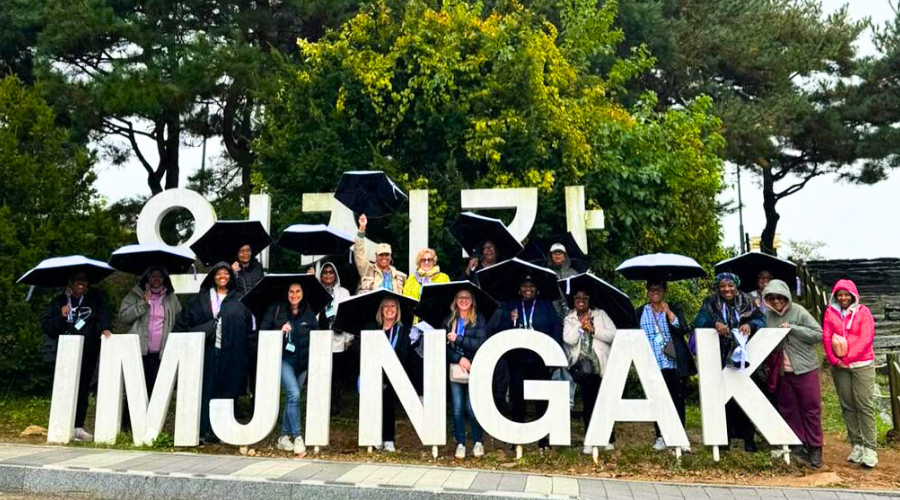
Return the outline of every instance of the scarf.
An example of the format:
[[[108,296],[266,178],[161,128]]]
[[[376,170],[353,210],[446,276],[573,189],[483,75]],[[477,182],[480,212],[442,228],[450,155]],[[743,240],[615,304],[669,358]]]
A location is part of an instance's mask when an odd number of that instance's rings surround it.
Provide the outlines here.
[[[440,270],[439,266],[435,265],[429,271],[425,271],[419,268],[415,271],[414,276],[417,282],[421,285],[429,284],[435,275],[439,274]]]

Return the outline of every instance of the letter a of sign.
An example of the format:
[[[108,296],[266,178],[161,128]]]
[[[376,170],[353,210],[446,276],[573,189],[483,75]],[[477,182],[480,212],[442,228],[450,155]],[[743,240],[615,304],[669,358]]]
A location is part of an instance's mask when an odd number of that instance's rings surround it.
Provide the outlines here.
[[[644,330],[618,330],[615,337],[597,400],[585,438],[585,446],[607,446],[614,424],[618,421],[645,422],[656,422],[667,446],[684,448],[689,446],[689,441],[654,355]],[[646,396],[644,400],[622,399],[625,386],[632,363],[633,363]]]
[[[695,334],[697,342],[701,415],[704,445],[728,445],[728,438],[725,405],[732,397],[738,403],[751,421],[771,445],[798,445],[802,443],[750,377],[768,355],[782,340],[790,330],[786,328],[764,328],[757,331],[746,345],[747,350],[749,366],[742,370],[732,367],[722,368],[721,354],[718,333],[713,329],[696,329]]]

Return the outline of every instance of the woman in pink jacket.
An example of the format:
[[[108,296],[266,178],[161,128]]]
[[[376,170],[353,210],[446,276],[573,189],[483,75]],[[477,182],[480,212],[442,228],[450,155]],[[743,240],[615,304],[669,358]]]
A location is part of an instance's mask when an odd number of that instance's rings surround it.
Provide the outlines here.
[[[835,388],[840,400],[843,418],[847,427],[849,439],[853,447],[848,460],[870,468],[877,466],[875,406],[874,395],[875,373],[873,344],[875,332],[875,324],[870,309],[860,303],[857,286],[851,280],[840,280],[834,285],[829,305],[825,312],[823,328],[823,346],[832,369]]]

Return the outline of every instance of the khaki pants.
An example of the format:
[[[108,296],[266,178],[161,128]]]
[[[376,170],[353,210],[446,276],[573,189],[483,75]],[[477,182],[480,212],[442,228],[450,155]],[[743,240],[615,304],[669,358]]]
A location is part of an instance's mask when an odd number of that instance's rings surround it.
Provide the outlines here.
[[[858,445],[871,449],[876,449],[876,425],[874,388],[876,375],[874,363],[863,367],[847,369],[832,367],[834,385],[841,404],[843,418],[847,427],[849,440],[852,445]]]

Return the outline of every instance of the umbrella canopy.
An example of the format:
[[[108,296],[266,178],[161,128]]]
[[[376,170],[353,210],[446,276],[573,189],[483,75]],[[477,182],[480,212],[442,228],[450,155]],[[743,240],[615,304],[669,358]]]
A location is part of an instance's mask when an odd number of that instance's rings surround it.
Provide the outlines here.
[[[700,265],[692,258],[676,254],[656,253],[631,258],[622,263],[617,269],[627,280],[653,280],[674,281],[703,277],[707,274]]]
[[[220,220],[211,226],[209,230],[190,247],[204,265],[209,266],[221,262],[231,263],[236,261],[238,250],[245,245],[250,245],[254,257],[274,241],[259,221],[251,220],[234,221],[228,220]]]
[[[284,230],[277,241],[277,245],[304,255],[328,255],[346,252],[350,246],[354,244],[354,240],[352,236],[344,232],[322,224],[294,224]]]
[[[797,267],[793,262],[763,253],[754,251],[746,253],[730,259],[724,260],[716,264],[714,269],[716,274],[727,272],[733,273],[739,277],[741,284],[739,288],[747,293],[757,288],[757,278],[759,273],[764,270],[772,273],[774,279],[782,280],[792,286],[796,282],[797,274]]]
[[[462,290],[468,290],[472,295],[477,312],[483,315],[486,320],[490,319],[498,307],[497,302],[485,292],[468,280],[447,283],[429,284],[423,286],[419,302],[414,312],[421,319],[436,328],[440,328],[442,322],[450,313],[450,307],[457,293]]]
[[[523,250],[523,246],[509,231],[500,219],[483,216],[469,212],[463,212],[450,228],[450,232],[470,256],[480,255],[485,242],[490,241],[494,243],[497,253],[498,262],[516,257]]]
[[[571,232],[560,235],[553,236],[546,238],[530,239],[519,256],[519,258],[528,262],[543,266],[548,265],[550,256],[550,247],[557,243],[564,245],[570,262],[571,267],[581,273],[586,272],[590,266],[590,260],[586,254],[580,249]]]
[[[611,319],[617,328],[621,329],[638,327],[638,323],[634,307],[629,296],[614,286],[597,277],[590,273],[584,273],[559,281],[560,287],[564,290],[567,302],[570,308],[574,309],[574,296],[579,290],[589,294],[590,307],[604,310]]]
[[[557,281],[557,275],[552,270],[523,261],[517,258],[513,258],[487,268],[477,271],[478,281],[484,291],[497,300],[503,301],[519,299],[520,285],[527,276],[534,282],[540,298],[550,300],[560,300],[561,295]]]
[[[374,322],[381,302],[385,298],[390,297],[396,299],[400,305],[400,314],[401,322],[406,325],[411,325],[413,320],[413,310],[418,303],[415,299],[383,289],[361,294],[349,298],[342,301],[338,310],[333,327],[335,330],[357,334],[370,323]]]
[[[267,274],[239,300],[260,320],[270,305],[274,303],[287,300],[288,289],[292,283],[299,283],[303,290],[303,298],[313,312],[317,314],[331,302],[332,298],[314,275],[304,273],[302,274]]]
[[[103,262],[87,258],[80,255],[49,258],[42,261],[35,267],[27,272],[18,279],[17,283],[49,288],[67,287],[70,278],[77,273],[85,274],[90,284],[98,283],[113,273],[115,269]]]
[[[108,263],[117,270],[131,274],[142,275],[148,267],[153,266],[163,267],[171,274],[186,273],[193,266],[196,257],[190,249],[170,246],[159,243],[147,243],[123,246],[113,252]]]
[[[343,173],[341,179],[335,192],[334,197],[357,214],[365,214],[370,218],[377,218],[385,216],[398,210],[408,196],[382,171],[349,171]]]

